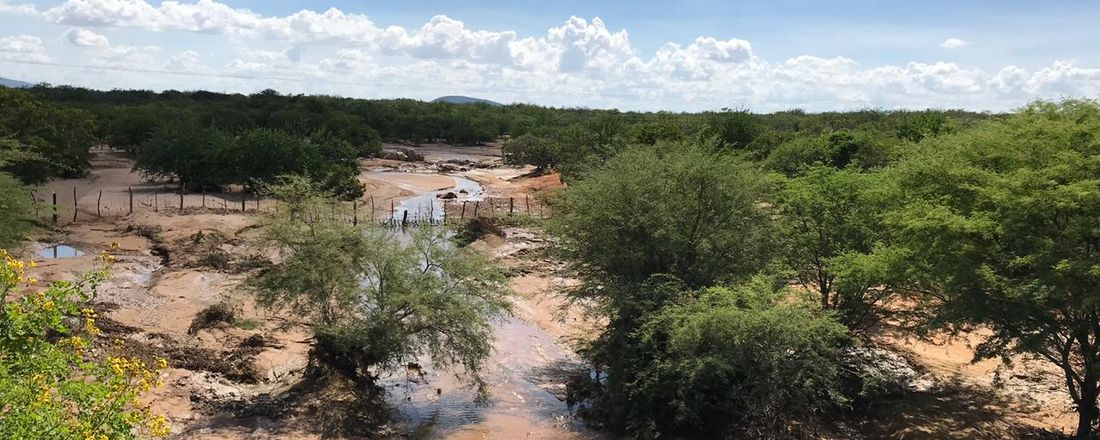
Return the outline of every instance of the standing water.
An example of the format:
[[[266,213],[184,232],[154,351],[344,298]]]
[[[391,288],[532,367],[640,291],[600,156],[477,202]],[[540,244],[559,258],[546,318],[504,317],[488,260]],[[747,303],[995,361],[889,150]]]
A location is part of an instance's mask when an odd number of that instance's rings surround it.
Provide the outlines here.
[[[57,244],[55,245],[51,245],[46,247],[39,252],[41,258],[49,259],[72,258],[83,256],[85,253],[71,246],[63,244]]]

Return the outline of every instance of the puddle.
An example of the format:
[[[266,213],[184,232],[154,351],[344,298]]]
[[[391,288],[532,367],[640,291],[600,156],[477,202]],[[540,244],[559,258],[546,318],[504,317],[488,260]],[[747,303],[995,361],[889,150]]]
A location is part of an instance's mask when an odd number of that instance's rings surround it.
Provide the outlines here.
[[[61,244],[57,244],[55,245],[50,245],[46,247],[39,252],[39,257],[46,259],[54,259],[73,258],[83,256],[85,253],[76,248],[69,245]]]

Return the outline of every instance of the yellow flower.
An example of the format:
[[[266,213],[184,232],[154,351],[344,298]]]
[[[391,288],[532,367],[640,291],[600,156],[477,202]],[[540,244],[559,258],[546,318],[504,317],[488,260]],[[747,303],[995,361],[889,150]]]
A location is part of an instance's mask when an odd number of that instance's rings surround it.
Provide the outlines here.
[[[158,358],[157,361],[157,367],[160,369],[164,369],[168,367],[168,363],[166,359],[162,358]]]
[[[53,301],[49,300],[42,304],[42,308],[46,311],[51,312],[55,310],[55,305]]]

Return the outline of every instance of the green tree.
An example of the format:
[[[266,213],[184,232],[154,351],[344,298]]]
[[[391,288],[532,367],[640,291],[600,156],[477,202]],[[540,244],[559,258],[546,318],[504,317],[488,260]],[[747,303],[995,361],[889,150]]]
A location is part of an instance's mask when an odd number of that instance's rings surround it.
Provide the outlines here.
[[[706,124],[704,130],[704,135],[716,137],[724,148],[737,149],[746,149],[756,138],[762,134],[763,129],[753,114],[746,109],[724,109],[719,112],[706,113]]]
[[[656,274],[672,274],[694,287],[710,285],[753,273],[762,266],[768,218],[760,203],[764,196],[766,178],[750,164],[730,154],[715,153],[709,146],[689,143],[661,143],[656,146],[638,146],[621,152],[592,174],[569,189],[559,231],[574,257],[605,275],[628,282],[641,282]]]
[[[22,239],[25,233],[31,228],[33,219],[29,191],[15,176],[4,172],[0,172],[0,248],[10,246]],[[13,164],[28,160],[35,160],[37,156],[21,150],[17,142],[10,140],[0,140],[0,170],[6,169]]]
[[[492,349],[492,328],[487,320],[510,309],[504,274],[481,255],[451,246],[439,230],[415,230],[409,243],[404,243],[393,233],[375,226],[357,227],[331,217],[332,201],[304,177],[289,177],[266,189],[284,204],[275,215],[263,221],[261,237],[262,246],[279,252],[281,261],[249,281],[262,307],[292,310],[312,327],[317,339],[310,360],[314,368],[327,367],[363,385],[371,384],[376,375],[427,355],[439,366],[458,365],[477,389],[479,398],[485,398],[488,390],[480,374]]]
[[[234,140],[218,129],[201,123],[192,118],[187,118],[172,124],[165,124],[157,128],[147,140],[137,150],[134,168],[147,176],[177,178],[183,187],[193,189],[222,186],[235,181],[231,172],[233,162],[224,154],[232,150]]]
[[[913,288],[924,293],[925,304],[916,310],[930,310],[930,323],[950,326],[983,325],[993,334],[976,348],[976,359],[1010,356],[1019,353],[1034,354],[1061,368],[1067,389],[1079,413],[1078,438],[1089,438],[1097,420],[1100,371],[1100,140],[1100,105],[1092,101],[1066,101],[1059,103],[1035,103],[1008,117],[987,121],[957,134],[927,139],[894,171],[900,195],[908,195],[908,201],[888,218],[896,238],[908,251],[908,266],[913,268]]]
[[[764,246],[769,220],[761,205],[764,177],[749,164],[704,144],[661,143],[626,149],[567,190],[564,206],[556,227],[566,253],[574,259],[573,268],[584,283],[572,292],[572,296],[609,321],[605,330],[581,349],[583,355],[599,373],[596,382],[583,380],[571,387],[576,397],[596,402],[595,417],[615,429],[641,429],[632,425],[644,415],[622,412],[634,406],[632,390],[639,378],[638,373],[651,367],[653,351],[637,338],[642,325],[663,308],[677,302],[685,291],[742,279],[762,268],[768,258]]]
[[[508,163],[534,165],[537,171],[541,172],[554,167],[562,160],[562,151],[559,145],[555,140],[530,134],[526,134],[506,141],[503,146],[503,153]]]
[[[777,199],[779,205],[778,236],[784,245],[783,254],[786,265],[794,270],[794,278],[803,286],[818,293],[822,308],[838,310],[843,320],[854,328],[873,323],[874,314],[890,290],[889,264],[885,260],[886,252],[881,252],[878,259],[867,258],[877,243],[882,240],[880,214],[884,205],[879,188],[879,176],[850,169],[840,170],[818,165],[795,178],[786,179]]]
[[[797,435],[797,426],[813,426],[814,419],[847,403],[839,387],[843,349],[852,343],[845,328],[815,304],[814,299],[777,286],[772,280],[760,277],[736,288],[711,288],[685,294],[680,300],[658,311],[642,325],[638,333],[637,364],[625,399],[612,412],[625,415],[628,431],[639,437],[659,437],[663,434],[697,433],[707,436],[750,436],[755,432],[766,432],[775,437]]]

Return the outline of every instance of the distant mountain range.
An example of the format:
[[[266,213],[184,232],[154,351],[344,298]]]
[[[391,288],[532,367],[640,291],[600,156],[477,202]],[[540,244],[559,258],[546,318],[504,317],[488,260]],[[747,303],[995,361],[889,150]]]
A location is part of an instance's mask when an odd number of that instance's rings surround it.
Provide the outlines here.
[[[485,104],[496,107],[497,106],[502,106],[502,104],[489,100],[464,96],[451,95],[453,96],[445,96],[434,99],[430,102],[437,103],[442,102],[456,104]]]
[[[3,86],[11,88],[28,88],[33,86],[33,84],[27,82],[9,79],[0,77],[0,86]]]

